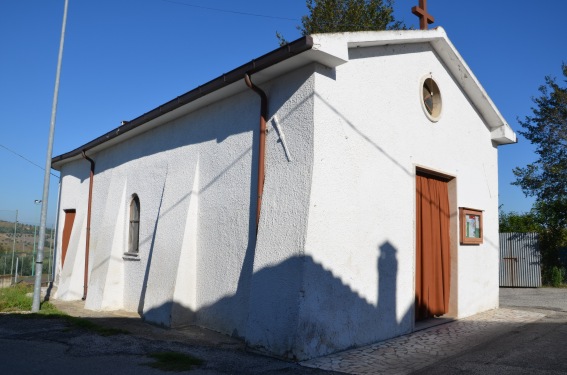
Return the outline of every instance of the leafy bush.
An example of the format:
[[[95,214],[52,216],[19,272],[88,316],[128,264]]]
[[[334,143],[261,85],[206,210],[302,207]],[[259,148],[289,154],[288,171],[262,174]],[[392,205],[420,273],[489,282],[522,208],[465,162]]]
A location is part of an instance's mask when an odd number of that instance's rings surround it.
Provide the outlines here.
[[[553,266],[545,272],[543,272],[543,283],[556,288],[560,286],[563,282],[565,278],[565,268],[561,267]]]

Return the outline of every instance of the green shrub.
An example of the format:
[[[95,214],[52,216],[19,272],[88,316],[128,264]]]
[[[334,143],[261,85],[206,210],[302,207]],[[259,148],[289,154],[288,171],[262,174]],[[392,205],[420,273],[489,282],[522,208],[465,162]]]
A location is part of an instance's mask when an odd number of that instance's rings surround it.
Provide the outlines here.
[[[558,287],[562,284],[563,278],[563,269],[556,266],[553,266],[551,270],[550,279],[550,285],[554,287]]]

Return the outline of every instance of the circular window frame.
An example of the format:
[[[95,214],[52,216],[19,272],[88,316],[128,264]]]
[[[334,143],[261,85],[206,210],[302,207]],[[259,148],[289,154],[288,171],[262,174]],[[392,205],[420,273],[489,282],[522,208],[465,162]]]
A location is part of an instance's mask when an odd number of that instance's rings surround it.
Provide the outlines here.
[[[442,104],[443,104],[441,92],[439,87],[437,83],[430,74],[422,78],[420,82],[419,89],[419,96],[422,109],[429,120],[433,122],[437,122],[440,120],[442,113]],[[428,101],[428,93],[432,93],[431,97],[433,98],[430,102],[430,107],[426,104]]]

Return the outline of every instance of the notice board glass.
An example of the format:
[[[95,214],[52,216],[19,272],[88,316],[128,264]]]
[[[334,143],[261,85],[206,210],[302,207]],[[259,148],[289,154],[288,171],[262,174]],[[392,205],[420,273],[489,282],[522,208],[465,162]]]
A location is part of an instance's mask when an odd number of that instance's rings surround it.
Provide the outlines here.
[[[483,244],[483,214],[482,210],[473,209],[469,208],[463,207],[459,208],[460,230],[460,244]]]

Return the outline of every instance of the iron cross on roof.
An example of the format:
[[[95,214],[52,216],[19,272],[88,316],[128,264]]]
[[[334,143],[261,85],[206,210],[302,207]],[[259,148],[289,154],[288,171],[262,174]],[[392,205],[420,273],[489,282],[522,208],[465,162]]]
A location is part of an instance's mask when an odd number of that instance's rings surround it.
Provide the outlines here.
[[[428,24],[430,24],[434,22],[434,17],[430,15],[427,11],[427,0],[419,0],[419,6],[416,6],[412,7],[412,13],[420,18],[420,29],[423,30],[427,30],[428,28]]]

